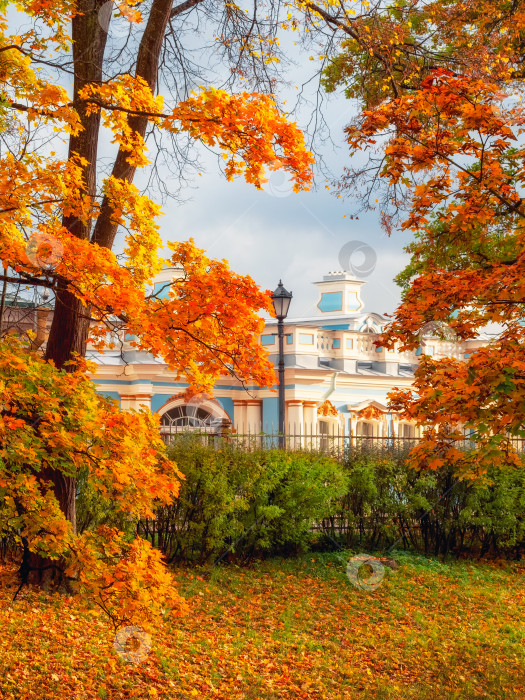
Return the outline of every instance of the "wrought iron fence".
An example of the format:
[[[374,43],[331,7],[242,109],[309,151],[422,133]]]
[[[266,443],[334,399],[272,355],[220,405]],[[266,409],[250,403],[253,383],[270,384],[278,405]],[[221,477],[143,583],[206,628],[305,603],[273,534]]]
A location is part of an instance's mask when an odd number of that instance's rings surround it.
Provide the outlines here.
[[[168,444],[172,444],[179,439],[190,436],[201,441],[205,444],[219,448],[224,443],[241,449],[250,451],[279,448],[289,451],[303,451],[324,453],[342,459],[352,450],[361,450],[394,453],[407,453],[419,440],[415,438],[399,437],[375,437],[363,435],[352,436],[343,434],[329,434],[322,432],[308,431],[304,430],[290,431],[283,435],[276,432],[253,432],[248,430],[244,432],[220,431],[221,432],[177,430],[162,434],[164,441]]]
[[[274,449],[279,448],[289,451],[308,451],[326,453],[342,459],[353,451],[367,451],[380,453],[405,454],[421,440],[417,437],[354,435],[339,433],[330,433],[306,430],[304,426],[299,429],[291,429],[283,435],[275,431],[258,432],[247,430],[232,431],[228,426],[218,431],[178,429],[163,433],[162,437],[167,445],[182,437],[190,435],[208,445],[218,447],[225,443],[246,450]],[[475,443],[466,432],[464,439],[454,441],[453,445],[456,449],[468,451],[476,448]],[[525,439],[512,437],[508,441],[517,452],[525,453]]]
[[[341,459],[352,449],[384,452],[406,452],[419,441],[412,438],[357,436],[339,434],[330,434],[315,432],[289,432],[284,435],[260,433],[256,435],[249,433],[237,433],[218,440],[226,439],[229,443],[244,449],[269,449],[280,448],[289,451],[298,451],[319,452],[333,455]]]

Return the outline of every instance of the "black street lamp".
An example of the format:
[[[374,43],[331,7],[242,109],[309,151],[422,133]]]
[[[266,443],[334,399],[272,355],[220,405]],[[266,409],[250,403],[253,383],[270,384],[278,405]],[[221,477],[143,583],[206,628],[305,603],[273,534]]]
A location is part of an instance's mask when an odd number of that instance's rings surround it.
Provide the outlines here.
[[[278,335],[279,349],[278,372],[279,386],[278,390],[279,408],[279,446],[284,448],[285,442],[285,398],[284,375],[285,366],[284,363],[284,319],[286,318],[292,297],[292,292],[289,292],[283,287],[281,279],[277,288],[272,295],[272,300],[278,323]]]

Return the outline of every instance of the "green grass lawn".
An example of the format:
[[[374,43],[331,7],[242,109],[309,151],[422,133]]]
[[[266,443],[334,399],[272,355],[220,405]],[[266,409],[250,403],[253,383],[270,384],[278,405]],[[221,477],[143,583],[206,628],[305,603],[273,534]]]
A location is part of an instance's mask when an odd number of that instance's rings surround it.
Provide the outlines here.
[[[400,565],[398,570],[385,569],[384,579],[375,591],[364,591],[351,584],[346,574],[347,554],[314,554],[291,560],[274,559],[243,568],[228,565],[212,568],[210,576],[203,576],[204,570],[182,569],[176,571],[181,593],[188,599],[190,614],[160,627],[152,634],[152,649],[143,662],[135,665],[121,660],[113,648],[113,634],[105,620],[74,598],[24,591],[13,606],[9,602],[13,590],[6,578],[0,593],[0,698],[193,698],[407,698],[525,698],[525,565],[514,563],[443,562],[404,554],[394,556]]]

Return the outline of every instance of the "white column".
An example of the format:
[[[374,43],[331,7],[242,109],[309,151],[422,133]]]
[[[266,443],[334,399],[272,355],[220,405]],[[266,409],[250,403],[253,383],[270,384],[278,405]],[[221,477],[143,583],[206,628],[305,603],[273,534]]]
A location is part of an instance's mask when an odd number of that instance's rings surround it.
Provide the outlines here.
[[[247,401],[243,399],[233,399],[234,408],[234,412],[233,421],[235,428],[238,433],[242,433],[247,432]]]
[[[152,395],[143,393],[135,395],[135,402],[137,409],[142,408],[146,408],[151,410],[151,401]]]
[[[394,414],[392,416],[392,437],[396,438],[399,437],[399,419],[398,415]]]
[[[130,410],[132,409],[138,411],[142,407],[149,409],[151,409],[151,401],[152,395],[143,393],[137,394],[121,394],[120,396],[121,408],[124,410]]]
[[[303,424],[303,402],[299,400],[291,400],[287,402],[287,424],[288,432],[299,432]]]
[[[301,436],[303,431],[303,402],[300,400],[291,400],[286,403],[287,412],[286,429],[286,433],[289,435]],[[295,439],[293,447],[302,447],[302,442],[301,437]]]
[[[252,434],[257,434],[261,431],[262,421],[262,400],[247,400],[245,403],[246,427],[245,431],[246,431]]]
[[[132,407],[133,402],[134,404],[134,395],[124,394],[120,394],[120,405],[123,410],[130,410]]]
[[[303,412],[304,432],[307,434],[315,434],[317,431],[317,402],[313,401],[303,401]]]
[[[352,437],[352,444],[354,447],[357,443],[357,440],[355,439],[357,434],[357,425],[358,421],[357,416],[355,413],[351,413],[350,416],[349,422],[350,426],[350,433]]]

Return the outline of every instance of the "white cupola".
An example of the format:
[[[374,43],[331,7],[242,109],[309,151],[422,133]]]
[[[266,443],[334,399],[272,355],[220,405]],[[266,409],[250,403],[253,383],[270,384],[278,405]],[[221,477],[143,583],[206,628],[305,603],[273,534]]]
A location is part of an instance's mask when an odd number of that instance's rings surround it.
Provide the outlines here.
[[[352,277],[350,273],[345,271],[329,272],[321,281],[315,283],[319,290],[320,296],[317,306],[319,313],[325,316],[339,316],[347,314],[355,314],[362,310],[364,305],[361,299],[361,287],[365,282]]]
[[[162,270],[155,276],[153,283],[153,293],[160,299],[168,299],[171,284],[174,280],[182,277],[184,273],[183,269],[174,267],[164,266]]]

